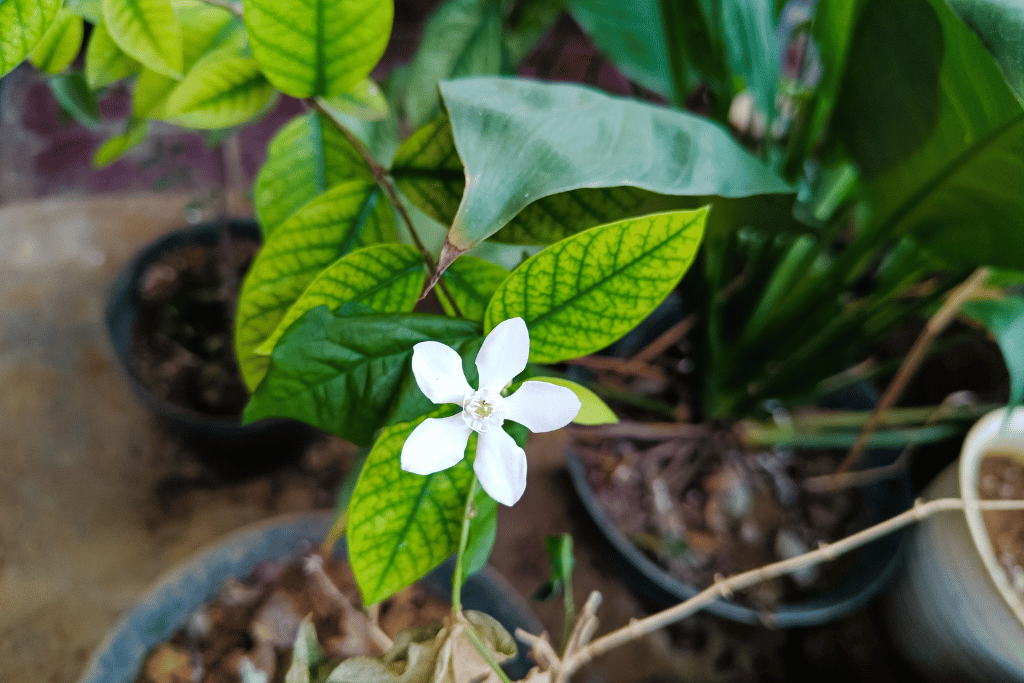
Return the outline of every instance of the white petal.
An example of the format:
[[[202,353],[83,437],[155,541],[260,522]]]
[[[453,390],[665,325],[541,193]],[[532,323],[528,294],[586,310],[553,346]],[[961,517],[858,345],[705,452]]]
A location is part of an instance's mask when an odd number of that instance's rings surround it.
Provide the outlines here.
[[[506,418],[524,425],[532,432],[546,432],[564,427],[575,418],[582,406],[581,402],[574,392],[565,387],[542,381],[527,381],[513,394],[506,399]]]
[[[525,369],[529,355],[529,347],[530,343],[528,330],[522,318],[516,317],[501,322],[488,334],[483,343],[476,360],[480,380],[479,385],[481,389],[487,388],[499,392],[517,375]]]
[[[495,501],[511,507],[522,495],[525,489],[527,464],[525,453],[505,431],[499,428],[479,434],[474,470],[482,487]]]
[[[413,345],[412,368],[417,384],[426,396],[435,404],[453,403],[462,404],[466,395],[473,392],[465,377],[462,367],[462,360],[458,353],[444,344],[434,341],[425,341]]]
[[[471,430],[462,418],[461,413],[447,418],[428,418],[414,429],[403,446],[401,454],[401,469],[416,474],[426,475],[446,469],[456,464],[464,457],[467,443]]]

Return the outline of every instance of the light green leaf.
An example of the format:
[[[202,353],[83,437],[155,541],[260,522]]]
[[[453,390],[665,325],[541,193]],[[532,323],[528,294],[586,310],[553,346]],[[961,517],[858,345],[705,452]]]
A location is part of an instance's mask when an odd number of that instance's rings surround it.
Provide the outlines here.
[[[463,317],[469,320],[482,321],[486,307],[497,288],[509,274],[504,268],[483,259],[472,256],[464,256],[451,265],[443,274],[442,279]],[[454,315],[455,310],[439,288],[437,291],[441,304],[449,315]]]
[[[420,44],[412,64],[406,92],[405,107],[406,116],[412,128],[418,128],[441,113],[438,89],[439,80],[474,75],[497,75],[502,66],[502,9],[500,0],[446,0],[429,19],[423,32]]]
[[[61,0],[4,0],[0,5],[0,76],[5,75],[21,63],[41,40],[55,20],[61,5]]]
[[[269,360],[255,351],[275,330],[287,311],[321,272],[353,249],[370,244],[394,239],[394,224],[390,208],[377,185],[360,180],[350,180],[341,183],[305,206],[266,238],[242,285],[236,318],[235,341],[236,351],[243,377],[250,388],[255,387],[264,375]]]
[[[269,355],[285,330],[308,310],[324,304],[333,312],[348,302],[359,302],[378,312],[411,312],[423,288],[425,275],[425,264],[418,250],[410,245],[390,243],[368,246],[343,256],[325,269],[313,280],[286,312],[275,330],[255,352]]]
[[[792,192],[788,185],[740,147],[721,127],[695,116],[626,99],[611,97],[582,86],[495,78],[473,78],[441,83],[456,145],[470,182],[447,237],[446,250],[457,255],[499,230],[527,205],[543,197],[580,188],[631,186],[666,195],[735,197]]]
[[[597,227],[575,235],[547,248],[527,261],[509,276],[494,295],[485,313],[484,326],[488,332],[501,321],[518,316],[525,320],[531,337],[530,360],[539,363],[553,363],[582,356],[608,346],[634,327],[655,308],[676,285],[693,261],[702,236],[708,211],[704,209],[658,214]]]
[[[182,29],[169,0],[103,0],[103,14],[110,36],[124,51],[150,69],[166,76],[180,79],[183,75],[183,52]]]
[[[94,25],[98,25],[102,20],[102,4],[101,0],[66,0],[65,7],[70,11],[82,17]]]
[[[279,90],[294,97],[331,97],[348,92],[369,74],[382,55],[389,38],[393,13],[393,0],[244,0],[244,17],[253,54],[267,77]]]
[[[128,151],[144,141],[148,132],[148,124],[131,118],[128,122],[124,133],[113,136],[102,144],[95,152],[92,161],[94,168],[104,168],[115,162]]]
[[[267,107],[275,92],[273,87],[262,74],[255,60],[242,57],[230,57],[216,60],[205,60],[190,71],[183,81],[174,89],[164,105],[162,116],[171,122],[184,127],[205,129],[230,127],[248,120]]]
[[[163,118],[164,107],[170,95],[177,86],[179,81],[145,67],[143,67],[137,80],[133,94],[133,110],[134,116],[140,119],[159,119]]]
[[[374,80],[367,77],[348,92],[329,98],[318,98],[318,103],[327,110],[334,117],[339,114],[350,116],[365,121],[374,121],[382,119],[388,115],[388,104],[382,92]]]
[[[453,467],[425,476],[404,472],[400,466],[400,452],[407,438],[422,419],[385,428],[368,457],[352,498],[348,532],[348,545],[353,571],[365,604],[372,604],[388,597],[419,579],[458,548],[463,510],[473,477],[471,461],[468,457]],[[455,409],[446,407],[430,413],[429,417],[449,416]]]
[[[266,377],[255,390],[244,415],[247,422],[269,417],[287,417],[303,421],[360,445],[372,443],[376,431],[388,424],[413,419],[431,410],[434,406],[417,387],[409,365],[415,343],[433,339],[451,346],[464,357],[481,343],[479,327],[474,323],[445,317],[420,314],[332,313],[323,306],[307,312],[286,331],[274,350]],[[474,367],[464,361],[463,368],[471,382],[476,376]]]
[[[293,119],[278,131],[268,145],[267,158],[256,179],[254,189],[254,203],[264,237],[268,238],[280,225],[300,208],[332,187],[349,180],[361,180],[368,185],[374,182],[372,172],[352,145],[327,117],[313,112]]]
[[[1020,100],[1024,103],[1024,4],[1017,0],[946,0],[951,8],[972,30],[995,59],[1008,84]]]
[[[94,27],[87,47],[85,61],[85,72],[86,78],[91,88],[96,89],[115,82],[139,72],[141,68],[139,62],[127,55],[111,38],[104,22],[100,21]]]
[[[326,656],[319,642],[311,615],[305,617],[301,622],[294,642],[291,659],[291,664],[285,676],[285,683],[310,683],[310,669],[324,660]]]
[[[89,88],[83,75],[78,72],[71,72],[52,77],[48,81],[49,88],[62,107],[66,111],[77,121],[83,125],[92,128],[98,127],[100,123],[98,105],[95,95]]]
[[[175,13],[182,27],[183,35],[183,57],[184,69],[186,73],[208,59],[218,60],[227,57],[247,57],[247,40],[243,25],[240,19],[227,9],[206,3],[201,0],[174,0]]]
[[[1024,267],[1024,213],[1021,202],[1021,189],[1024,185],[1024,110],[1008,86],[994,61],[974,35],[941,0],[931,0],[941,22],[945,49],[940,74],[940,113],[932,135],[906,161],[865,182],[865,195],[871,210],[871,229],[884,236],[910,233],[925,246],[957,266],[991,265],[1010,268]],[[904,124],[901,120],[891,122],[898,130]]]
[[[983,325],[993,334],[1000,348],[1010,376],[1010,392],[1009,405],[1018,407],[1024,400],[1024,297],[1016,296],[1008,296],[1000,300],[982,300],[969,302],[964,305],[963,312]]]
[[[573,391],[582,404],[581,409],[573,420],[574,423],[587,425],[613,424],[618,422],[618,417],[606,403],[591,390],[574,382],[563,378],[539,376],[532,379],[547,382],[568,388]]]
[[[464,170],[455,145],[448,119],[443,116],[427,124],[412,134],[398,149],[392,163],[391,173],[400,189],[411,201],[428,215],[446,226],[450,226],[451,221],[458,209],[465,183]]]
[[[49,74],[58,74],[71,64],[81,47],[84,30],[83,18],[63,8],[58,13],[53,23],[29,55],[30,62],[40,70]]]

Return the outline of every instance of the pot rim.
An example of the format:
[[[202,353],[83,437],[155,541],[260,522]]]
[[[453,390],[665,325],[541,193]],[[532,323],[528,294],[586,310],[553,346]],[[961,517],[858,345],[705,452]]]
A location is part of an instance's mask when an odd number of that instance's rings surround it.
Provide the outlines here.
[[[964,513],[973,544],[980,557],[993,584],[1017,620],[1024,628],[1024,601],[1013,588],[1005,571],[998,561],[990,538],[986,530],[982,513],[978,506],[979,500],[977,488],[980,465],[985,455],[995,449],[1024,461],[1024,407],[1015,408],[1008,416],[1006,407],[991,411],[980,419],[967,434],[962,448],[958,466],[961,498],[964,502]]]

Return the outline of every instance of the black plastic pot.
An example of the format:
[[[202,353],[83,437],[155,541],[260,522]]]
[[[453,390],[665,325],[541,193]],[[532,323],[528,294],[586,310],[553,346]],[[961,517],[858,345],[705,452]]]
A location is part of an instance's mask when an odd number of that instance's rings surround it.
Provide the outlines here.
[[[163,576],[152,589],[108,634],[92,655],[77,683],[133,683],[147,653],[156,645],[168,639],[200,605],[214,597],[227,578],[245,578],[258,562],[292,556],[310,541],[317,542],[325,536],[333,519],[333,512],[317,512],[284,516],[250,526],[233,534],[219,544],[201,553]],[[485,612],[496,618],[512,634],[517,627],[539,634],[543,627],[525,602],[499,574],[488,567],[469,578],[462,591],[463,604],[468,609]],[[450,581],[454,564],[450,559],[422,579],[420,583],[439,598],[450,595]],[[521,647],[519,655],[504,668],[514,680],[523,677],[532,665]],[[340,558],[346,555],[344,543],[339,543],[336,553]]]
[[[902,531],[886,535],[834,561],[848,564],[840,583],[811,598],[780,604],[769,614],[730,600],[718,599],[706,609],[719,617],[746,624],[764,624],[784,628],[817,626],[845,616],[865,606],[888,586],[900,564],[909,536]],[[584,465],[575,453],[566,451],[566,461],[573,484],[586,510],[614,551],[607,559],[633,592],[652,609],[663,609],[693,597],[700,589],[676,579],[634,545],[615,525],[598,500],[587,479]],[[880,522],[904,511],[912,505],[913,493],[908,476],[903,476],[862,488],[860,504],[867,512],[867,525]],[[865,387],[859,386],[834,402],[847,409],[870,408],[874,401]],[[898,455],[898,450],[872,449],[865,454],[864,467],[876,467],[891,463]]]
[[[133,362],[132,347],[132,331],[138,316],[140,280],[150,266],[169,253],[186,247],[216,245],[221,238],[223,224],[207,223],[173,232],[149,244],[124,266],[112,284],[106,310],[106,322],[115,358],[135,393],[155,413],[171,434],[178,438],[190,451],[217,473],[226,476],[241,476],[253,474],[291,459],[317,437],[319,431],[298,421],[279,419],[264,420],[248,425],[242,425],[239,417],[204,415],[173,404],[156,395],[141,380]],[[226,225],[233,237],[259,241],[260,233],[257,224],[250,220],[236,220]]]

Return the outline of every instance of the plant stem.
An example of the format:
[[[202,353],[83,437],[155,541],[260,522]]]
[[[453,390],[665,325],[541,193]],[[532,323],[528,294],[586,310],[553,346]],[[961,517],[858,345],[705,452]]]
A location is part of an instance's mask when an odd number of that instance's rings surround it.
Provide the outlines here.
[[[989,272],[987,268],[978,268],[971,276],[952,291],[946,301],[928,321],[901,365],[896,375],[887,387],[853,446],[834,474],[839,475],[844,474],[857,465],[872,434],[879,426],[883,414],[893,406],[925,357],[930,343],[953,319],[963,304],[975,296],[986,280]]]
[[[465,623],[467,633],[471,641],[481,656],[486,662],[497,674],[503,683],[512,683],[500,666],[490,653],[471,624],[467,620]]]
[[[671,608],[631,623],[590,643],[559,664],[552,679],[553,683],[564,683],[577,670],[596,656],[628,642],[642,637],[691,615],[719,598],[729,599],[734,592],[805,567],[835,558],[878,538],[942,511],[965,510],[965,500],[957,498],[944,498],[927,502],[917,501],[912,508],[894,517],[831,544],[824,545],[805,554],[720,580],[693,597]],[[981,510],[1024,510],[1024,500],[988,500],[973,502]]]
[[[475,473],[467,496],[462,523],[459,547],[456,556],[456,564],[452,579],[452,605],[453,617],[462,612],[461,591],[463,580],[463,567],[464,555],[467,548],[471,521],[475,513],[473,506],[474,499],[479,490],[479,483]]]

